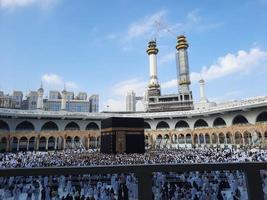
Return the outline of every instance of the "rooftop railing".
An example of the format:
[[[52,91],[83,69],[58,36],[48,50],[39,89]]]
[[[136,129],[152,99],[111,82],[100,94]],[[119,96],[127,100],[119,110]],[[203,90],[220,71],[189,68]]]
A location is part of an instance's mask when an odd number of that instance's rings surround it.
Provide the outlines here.
[[[33,176],[68,175],[98,174],[105,174],[128,173],[134,173],[138,180],[138,200],[147,200],[152,199],[152,172],[175,172],[177,173],[198,171],[202,172],[207,171],[222,171],[226,170],[232,171],[236,171],[236,170],[244,172],[245,176],[248,195],[250,200],[259,200],[264,199],[264,195],[262,185],[262,180],[260,174],[260,170],[267,170],[267,162],[249,162],[245,163],[220,163],[198,164],[183,164],[141,165],[132,165],[102,166],[80,167],[64,167],[34,168],[22,168],[4,169],[0,169],[0,177],[27,176]]]

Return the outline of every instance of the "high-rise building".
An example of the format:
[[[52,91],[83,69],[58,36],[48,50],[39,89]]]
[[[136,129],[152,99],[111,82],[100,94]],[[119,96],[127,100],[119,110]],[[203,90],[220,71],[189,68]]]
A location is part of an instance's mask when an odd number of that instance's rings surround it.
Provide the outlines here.
[[[129,112],[135,112],[136,110],[136,95],[134,91],[130,91],[127,93],[126,100],[126,111]]]
[[[87,93],[85,92],[79,92],[75,98],[75,96],[73,92],[66,91],[66,89],[64,89],[61,93],[57,91],[50,91],[49,94],[49,99],[44,100],[44,109],[50,111],[58,111],[63,110],[73,112],[98,112],[98,95],[92,95],[92,99],[87,99]]]
[[[16,103],[12,96],[6,95],[5,96],[3,92],[1,92],[0,95],[0,108],[13,108],[11,109],[15,108],[15,105]]]
[[[50,111],[61,111],[61,110],[73,112],[99,112],[99,96],[96,94],[92,95],[88,100],[86,92],[80,92],[75,96],[74,92],[66,91],[65,87],[62,92],[56,91],[49,91],[49,98],[44,99],[44,90],[42,86],[36,91],[30,91],[24,100],[22,91],[14,91],[12,96],[6,95],[0,90],[0,107],[5,108],[19,109],[28,110],[34,110],[36,109]]]
[[[36,91],[29,91],[31,92],[27,95],[26,100],[26,106],[28,110],[33,110],[37,109],[37,108],[38,92]]]
[[[87,100],[87,93],[83,92],[79,92],[76,98],[78,100]]]
[[[74,100],[74,92],[66,92],[66,100],[69,101]]]
[[[41,86],[38,90],[37,93],[38,93],[37,104],[37,109],[38,109],[42,110],[43,108],[43,98],[44,90],[42,86],[42,83]]]
[[[61,95],[59,91],[49,91],[49,100],[61,99]]]
[[[89,99],[90,108],[88,109],[90,109],[89,112],[95,112],[93,113],[99,112],[99,96],[98,94],[94,94],[90,96]]]
[[[22,108],[23,96],[23,92],[21,91],[13,91],[13,95],[12,96],[15,101],[15,108],[17,109],[21,109]]]

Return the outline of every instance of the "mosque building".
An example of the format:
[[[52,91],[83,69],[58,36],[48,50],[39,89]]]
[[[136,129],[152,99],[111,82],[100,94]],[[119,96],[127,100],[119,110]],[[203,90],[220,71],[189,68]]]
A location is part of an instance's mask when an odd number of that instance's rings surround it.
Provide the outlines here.
[[[254,97],[237,101],[224,102],[219,104],[213,102],[209,102],[205,94],[205,82],[202,78],[199,82],[200,88],[200,101],[194,103],[192,92],[190,88],[189,63],[187,50],[189,46],[185,35],[177,36],[177,43],[176,47],[177,53],[177,84],[178,90],[176,94],[162,95],[157,72],[157,55],[159,51],[155,40],[149,41],[147,51],[149,59],[149,68],[150,74],[146,98],[138,97],[132,90],[127,96],[127,112],[81,112],[75,111],[69,109],[69,98],[74,95],[69,93],[64,89],[61,93],[51,92],[48,100],[43,99],[44,90],[41,86],[35,94],[36,109],[29,110],[25,109],[11,109],[7,107],[0,108],[0,151],[39,150],[49,150],[73,148],[99,148],[100,142],[101,120],[112,117],[132,117],[144,119],[145,139],[146,147],[155,148],[167,147],[170,148],[180,148],[178,147],[190,148],[196,146],[221,147],[233,147],[252,146],[256,147],[267,148],[267,96]],[[138,100],[146,101],[147,106],[147,110],[142,112],[135,112],[135,105]],[[77,103],[85,98],[86,94],[80,93],[78,99],[70,99]],[[92,102],[98,102],[98,96],[95,96]],[[49,102],[51,107],[57,107],[57,109],[48,109]]]

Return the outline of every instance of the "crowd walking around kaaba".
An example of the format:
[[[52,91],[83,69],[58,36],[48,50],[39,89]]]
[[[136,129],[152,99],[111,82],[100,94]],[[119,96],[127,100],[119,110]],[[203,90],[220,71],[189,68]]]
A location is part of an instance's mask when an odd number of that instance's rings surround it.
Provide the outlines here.
[[[242,162],[267,161],[267,150],[254,148],[255,149],[229,148],[192,148],[166,149],[153,149],[147,150],[145,154],[103,154],[97,151],[79,149],[73,150],[42,152],[8,152],[0,154],[0,168],[22,168],[80,166],[117,165],[150,164],[201,163],[232,162]],[[138,180],[134,174],[115,174],[97,175],[83,174],[85,175],[47,176],[33,176],[0,178],[0,199],[17,200],[38,200],[40,199],[49,200],[134,200],[138,199]],[[170,173],[156,172],[152,174],[152,195],[154,200],[176,200],[180,199],[185,200],[189,199],[196,200],[229,200],[248,199],[246,185],[245,176],[242,171],[207,171],[203,172]],[[267,172],[262,170],[261,175],[263,179],[263,189],[265,196],[267,200]]]

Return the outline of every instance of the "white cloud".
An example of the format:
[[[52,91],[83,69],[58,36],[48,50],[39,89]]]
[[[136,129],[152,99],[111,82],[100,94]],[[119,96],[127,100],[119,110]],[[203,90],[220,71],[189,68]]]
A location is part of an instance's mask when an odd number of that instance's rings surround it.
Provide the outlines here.
[[[172,79],[172,80],[162,83],[161,86],[162,89],[166,89],[171,88],[178,87],[178,83],[177,79]]]
[[[167,11],[165,10],[161,10],[149,16],[144,17],[143,19],[139,20],[136,22],[131,23],[128,28],[126,39],[129,40],[138,37],[148,34],[150,34],[155,31],[155,22],[157,21],[161,21],[166,17]]]
[[[187,32],[185,33],[191,32],[195,32],[193,31],[199,32],[203,32],[211,30],[216,28],[222,25],[222,23],[215,22],[210,22],[203,18],[200,14],[200,9],[195,9],[187,13],[186,18],[182,21],[172,25],[170,29],[174,31],[173,32],[178,33]]]
[[[42,7],[43,8],[48,8],[55,4],[58,0],[0,0],[0,7],[5,8],[13,9],[19,7],[24,7],[32,5],[38,5]]]
[[[44,74],[42,77],[42,81],[47,84],[50,85],[61,85],[63,82],[62,78],[58,75],[54,74],[50,73],[52,74]]]
[[[145,92],[147,83],[136,78],[128,80],[127,80],[117,83],[113,86],[112,86],[110,90],[111,90],[112,94],[111,98],[110,98],[104,102],[104,110],[107,110],[107,105],[109,106],[108,110],[111,111],[125,111],[126,109],[126,96],[127,92],[133,90],[136,94],[138,96],[143,96]],[[136,106],[137,111],[144,110],[144,105],[143,107],[142,103],[138,102]]]
[[[79,89],[79,88],[78,84],[72,81],[64,81],[64,79],[60,76],[56,74],[51,73],[47,73],[47,74],[42,75],[42,82],[44,83],[44,87],[49,88],[47,89],[52,89],[59,90],[63,89],[65,83],[65,85],[67,90],[75,90]]]
[[[137,38],[143,38],[150,39],[156,37],[169,37],[171,33],[171,35],[175,36],[184,32],[201,31],[201,32],[210,30],[216,28],[222,24],[218,23],[212,23],[201,17],[199,9],[195,9],[187,13],[186,17],[174,23],[167,19],[168,11],[164,9],[156,12],[148,16],[146,16],[133,22],[128,26],[127,30],[120,33],[112,33],[107,36],[107,38],[112,39],[121,39],[122,37],[122,42],[129,42]]]
[[[111,90],[112,90],[113,94],[120,96],[124,96],[128,93],[126,92],[133,90],[138,95],[143,95],[143,94],[145,91],[146,85],[147,83],[143,81],[141,81],[137,79],[131,79],[129,80],[123,81],[118,83],[113,86]]]
[[[254,68],[261,66],[267,66],[267,52],[262,50],[258,48],[252,48],[248,51],[240,50],[235,54],[229,53],[222,57],[219,57],[215,63],[207,67],[207,66],[202,67],[201,72],[193,72],[190,74],[190,78],[192,82],[196,82],[201,79],[199,78],[203,78],[206,80],[211,80],[220,78],[231,75],[241,74],[248,73]],[[162,84],[162,88],[170,88],[177,87],[177,81],[178,80],[174,79],[169,81]]]
[[[253,48],[248,51],[247,52],[243,50],[238,51],[237,54],[232,54],[230,53],[222,57],[218,58],[216,63],[208,67],[203,67],[200,73],[198,73],[192,74],[196,77],[201,75],[204,79],[209,80],[220,78],[231,74],[248,72],[253,68],[263,65],[267,65],[267,52],[263,51],[258,48]]]
[[[160,56],[159,54],[158,64],[161,65],[168,63],[172,61],[175,61],[175,51],[171,52],[169,52],[164,55]]]
[[[221,94],[220,97],[212,97],[208,99],[212,102],[221,103],[225,103],[225,102],[237,100],[242,95],[242,91],[236,90],[232,91],[231,91],[224,94]]]
[[[69,89],[75,90],[79,89],[79,87],[76,83],[72,81],[68,81],[67,83],[66,81],[66,88]]]

